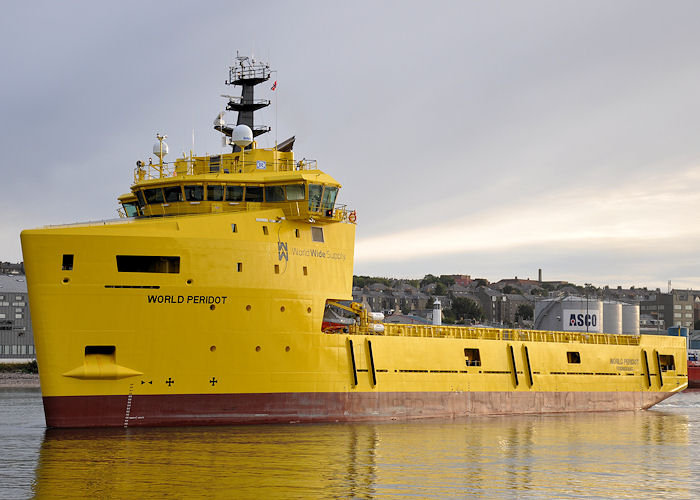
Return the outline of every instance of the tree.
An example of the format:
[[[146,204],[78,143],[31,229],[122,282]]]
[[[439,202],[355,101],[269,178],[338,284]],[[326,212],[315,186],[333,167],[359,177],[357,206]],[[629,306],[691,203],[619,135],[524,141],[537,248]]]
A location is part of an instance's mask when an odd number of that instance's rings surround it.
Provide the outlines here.
[[[434,291],[435,295],[442,296],[446,294],[447,290],[445,285],[441,282],[437,282]]]
[[[452,286],[455,282],[455,278],[449,275],[441,275],[438,279],[438,281],[447,287]]]
[[[523,320],[532,320],[534,315],[534,307],[530,304],[520,304],[517,308],[515,318],[516,322]]]
[[[448,324],[453,324],[456,322],[456,318],[454,312],[450,309],[446,309],[442,311],[443,313],[443,323]]]
[[[508,284],[503,287],[502,292],[502,293],[507,294],[517,294],[521,293],[519,289]]]
[[[460,297],[455,297],[452,302],[452,306],[450,312],[458,322],[462,322],[468,320],[480,321],[485,317],[481,308],[475,301],[468,298]]]
[[[415,288],[420,288],[420,280],[416,279],[402,279],[400,281],[410,285],[414,287]]]
[[[356,286],[362,288],[371,284],[380,283],[391,288],[393,284],[391,279],[380,277],[361,276],[353,275],[353,286]]]
[[[434,283],[438,282],[438,278],[432,274],[428,274],[424,276],[424,277],[420,282],[420,287],[423,287],[428,285]]]

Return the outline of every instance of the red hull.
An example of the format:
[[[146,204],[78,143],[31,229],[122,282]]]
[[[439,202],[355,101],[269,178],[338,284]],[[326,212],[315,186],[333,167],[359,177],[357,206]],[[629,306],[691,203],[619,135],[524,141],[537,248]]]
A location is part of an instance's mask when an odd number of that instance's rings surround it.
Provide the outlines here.
[[[700,365],[691,365],[689,361],[688,368],[688,388],[700,388]]]
[[[472,415],[483,415],[628,410],[648,408],[672,395],[666,392],[427,392],[311,393],[152,395],[117,396],[72,396],[43,398],[47,427],[111,427],[205,425],[335,422],[396,420],[434,417],[454,417]]]

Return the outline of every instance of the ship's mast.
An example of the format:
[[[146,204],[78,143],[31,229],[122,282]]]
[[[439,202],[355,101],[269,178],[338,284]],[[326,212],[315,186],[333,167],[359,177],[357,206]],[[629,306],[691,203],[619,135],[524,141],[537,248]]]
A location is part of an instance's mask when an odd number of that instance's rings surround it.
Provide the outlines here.
[[[246,124],[253,132],[253,136],[256,137],[271,130],[269,126],[254,126],[254,112],[270,105],[270,100],[254,98],[254,86],[269,80],[271,72],[268,63],[257,62],[253,59],[246,56],[237,55],[235,65],[229,67],[229,77],[225,84],[230,85],[242,86],[241,97],[223,95],[229,99],[225,110],[238,112],[237,125]],[[234,129],[223,122],[223,112],[215,122],[214,128],[230,138]],[[241,151],[240,147],[232,144],[234,152]],[[245,148],[252,148],[252,144]]]

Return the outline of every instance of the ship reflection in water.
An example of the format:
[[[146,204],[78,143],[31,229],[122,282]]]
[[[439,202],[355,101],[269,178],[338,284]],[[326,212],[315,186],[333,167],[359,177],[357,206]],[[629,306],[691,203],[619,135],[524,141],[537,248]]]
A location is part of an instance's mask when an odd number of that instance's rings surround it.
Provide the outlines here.
[[[699,423],[696,412],[674,412],[672,407],[659,411],[533,416],[475,417],[462,420],[439,420],[407,423],[300,425],[234,427],[73,430],[48,429],[41,447],[34,488],[37,497],[147,498],[169,496],[180,498],[203,497],[252,498],[451,498],[475,495],[491,498],[521,496],[647,498],[663,497],[690,498],[699,472],[696,458],[689,453]]]

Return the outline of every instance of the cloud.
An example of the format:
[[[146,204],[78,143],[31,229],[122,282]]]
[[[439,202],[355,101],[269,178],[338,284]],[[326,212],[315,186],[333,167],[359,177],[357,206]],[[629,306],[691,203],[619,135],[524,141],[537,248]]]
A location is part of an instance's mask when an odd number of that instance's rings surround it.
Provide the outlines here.
[[[236,51],[270,59],[280,85],[273,95],[262,87],[256,96],[275,100],[255,121],[272,127],[262,146],[295,134],[297,156],[318,159],[320,167],[342,182],[341,201],[359,212],[357,270],[398,275],[463,272],[499,278],[514,272],[535,274],[539,266],[562,279],[583,275],[586,282],[601,279],[676,281],[697,276],[692,254],[700,249],[695,238],[698,173],[692,166],[700,159],[700,100],[694,98],[700,83],[699,3],[675,1],[673,7],[649,2],[444,2],[426,14],[425,5],[417,2],[386,3],[359,0],[351,5],[324,2],[239,6],[234,2],[184,3],[126,1],[106,7],[83,2],[20,2],[6,8],[0,40],[6,48],[3,68],[9,76],[0,82],[2,173],[0,260],[21,260],[18,237],[21,228],[114,216],[115,198],[128,190],[135,160],[147,160],[156,132],[167,133],[172,158],[189,149],[194,127],[197,154],[221,152],[218,135],[210,124],[224,103],[218,94],[238,91],[222,84]]]
[[[649,245],[665,245],[695,239],[700,193],[695,187],[700,179],[700,167],[689,167],[671,177],[659,174],[653,178],[638,179],[626,185],[613,186],[603,183],[578,189],[566,188],[553,193],[535,196],[519,193],[504,197],[504,202],[481,209],[478,214],[464,215],[434,212],[433,222],[414,229],[390,232],[384,235],[358,239],[354,258],[359,265],[366,262],[408,260],[430,256],[436,257],[467,252],[481,252],[491,250],[507,250],[515,252],[523,248],[562,248],[574,246],[612,250],[637,248]]]

